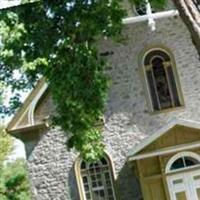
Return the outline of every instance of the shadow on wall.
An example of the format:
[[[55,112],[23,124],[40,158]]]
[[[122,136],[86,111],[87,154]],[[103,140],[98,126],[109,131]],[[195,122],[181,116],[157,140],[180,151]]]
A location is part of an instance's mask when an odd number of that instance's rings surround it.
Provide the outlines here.
[[[40,142],[42,142],[42,139],[40,139],[48,133],[48,130],[42,129],[40,130],[35,131],[27,132],[25,137],[24,134],[22,138],[22,136],[18,137],[21,138],[23,142],[25,145],[25,147],[26,159],[29,160],[29,156],[30,158],[34,151],[38,147]]]
[[[119,173],[115,183],[115,189],[117,200],[142,200],[142,198],[139,181],[137,179],[134,173],[133,166],[129,165],[126,162],[125,164]],[[68,194],[69,192],[69,198],[73,200],[80,200],[78,188],[76,180],[74,166],[70,169],[69,174],[68,183],[69,189]]]
[[[116,190],[117,196],[122,197],[119,199],[124,200],[141,200],[143,199],[142,196],[139,181],[135,175],[134,172],[133,166],[128,164],[129,163],[125,163],[121,170],[119,171],[118,176],[116,182]]]
[[[75,174],[74,165],[73,165],[70,170],[69,173],[68,183],[69,187],[69,193],[70,199],[75,200],[80,200],[78,189],[76,178]]]

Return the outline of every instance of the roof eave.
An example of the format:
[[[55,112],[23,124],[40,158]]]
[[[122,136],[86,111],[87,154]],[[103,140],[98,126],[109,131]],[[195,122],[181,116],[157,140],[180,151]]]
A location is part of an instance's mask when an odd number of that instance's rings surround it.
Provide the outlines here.
[[[174,119],[166,125],[156,131],[154,134],[147,138],[137,145],[131,150],[129,152],[127,156],[128,158],[133,157],[139,152],[154,141],[163,135],[171,129],[177,125],[183,126],[191,128],[200,129],[200,123],[196,121],[181,119]]]

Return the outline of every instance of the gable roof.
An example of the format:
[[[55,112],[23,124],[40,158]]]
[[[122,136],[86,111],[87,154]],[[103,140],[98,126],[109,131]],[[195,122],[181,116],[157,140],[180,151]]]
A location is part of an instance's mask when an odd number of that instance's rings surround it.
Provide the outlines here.
[[[22,105],[13,117],[7,126],[7,131],[10,132],[20,128],[30,127],[36,125],[34,121],[34,112],[37,104],[47,89],[48,87],[47,83],[46,83],[44,78],[40,79],[42,80],[39,80],[35,87],[28,96]],[[25,126],[24,127],[20,126],[19,125],[23,118],[26,117],[28,122],[29,123]]]
[[[166,133],[171,129],[177,125],[184,126],[186,127],[200,129],[200,123],[196,121],[181,119],[177,119],[173,120],[169,123],[155,132],[154,134],[149,137],[148,137],[139,144],[135,146],[132,150],[130,150],[128,154],[128,158],[135,156],[135,155],[147,146],[159,138]]]

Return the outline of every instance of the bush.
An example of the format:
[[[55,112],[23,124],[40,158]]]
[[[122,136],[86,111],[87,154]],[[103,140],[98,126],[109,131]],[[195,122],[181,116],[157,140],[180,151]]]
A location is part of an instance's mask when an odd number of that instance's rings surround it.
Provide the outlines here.
[[[31,198],[30,193],[30,189],[27,177],[27,172],[24,160],[15,160],[17,161],[10,163],[5,164],[7,165],[0,165],[2,166],[0,170],[0,199],[3,200],[30,200]]]

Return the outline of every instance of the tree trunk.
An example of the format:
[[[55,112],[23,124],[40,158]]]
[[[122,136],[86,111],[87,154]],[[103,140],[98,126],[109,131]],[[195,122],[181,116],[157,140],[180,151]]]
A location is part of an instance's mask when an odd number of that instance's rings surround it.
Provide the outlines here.
[[[192,40],[198,52],[198,53],[200,57],[200,13],[198,5],[200,5],[200,0],[171,0],[175,3],[174,4],[179,12],[180,16],[187,27],[191,35]]]

